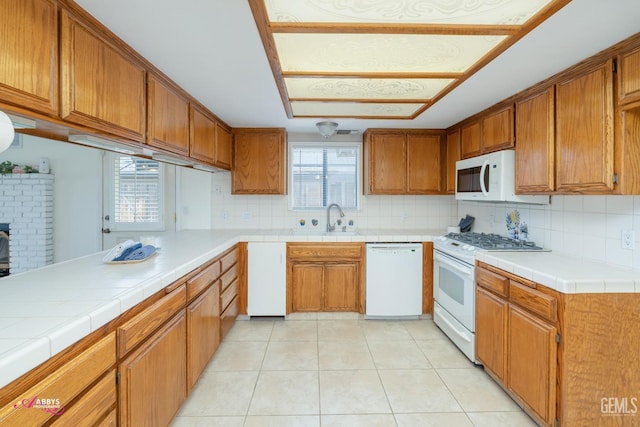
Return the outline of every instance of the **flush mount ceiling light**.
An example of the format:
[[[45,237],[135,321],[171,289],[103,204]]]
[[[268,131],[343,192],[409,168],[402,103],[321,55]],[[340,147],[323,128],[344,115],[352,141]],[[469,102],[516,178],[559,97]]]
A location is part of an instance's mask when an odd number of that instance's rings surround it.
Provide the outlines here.
[[[321,136],[325,138],[326,139],[330,138],[336,131],[338,124],[334,122],[328,121],[317,122],[316,125],[321,135]]]
[[[469,1],[433,0],[381,0],[365,2],[342,2],[322,0],[249,0],[250,5],[287,114],[288,118],[335,117],[370,119],[414,119],[447,94],[568,3],[571,0],[485,0]]]

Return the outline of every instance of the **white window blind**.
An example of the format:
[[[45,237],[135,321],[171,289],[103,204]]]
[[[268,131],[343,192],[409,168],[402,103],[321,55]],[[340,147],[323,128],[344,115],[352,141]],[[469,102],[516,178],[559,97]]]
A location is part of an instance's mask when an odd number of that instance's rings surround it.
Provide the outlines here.
[[[163,229],[163,201],[162,166],[158,161],[118,155],[113,157],[113,224],[115,229],[124,230],[158,230]]]
[[[342,207],[348,209],[357,209],[359,205],[359,178],[360,148],[359,144],[349,144],[329,147],[316,144],[301,144],[291,143],[290,148],[290,179],[291,209],[303,209],[324,208],[332,203],[337,203]]]

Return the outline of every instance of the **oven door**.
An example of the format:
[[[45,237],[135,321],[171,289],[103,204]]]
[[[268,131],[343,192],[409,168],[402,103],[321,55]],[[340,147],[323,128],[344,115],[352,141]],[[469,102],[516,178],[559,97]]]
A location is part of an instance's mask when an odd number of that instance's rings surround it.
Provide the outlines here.
[[[475,311],[474,284],[474,266],[460,261],[453,257],[438,251],[434,251],[434,298],[439,304],[443,308],[471,332],[475,332],[475,326],[474,315]]]

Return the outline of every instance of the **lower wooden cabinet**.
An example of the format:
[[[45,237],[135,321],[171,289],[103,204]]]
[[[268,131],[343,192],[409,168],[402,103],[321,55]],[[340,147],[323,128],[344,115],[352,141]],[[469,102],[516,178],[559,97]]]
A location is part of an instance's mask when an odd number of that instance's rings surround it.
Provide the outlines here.
[[[498,378],[504,382],[506,381],[507,358],[507,350],[508,302],[499,297],[494,295],[479,287],[476,289],[476,358],[483,364],[486,369],[490,371]]]
[[[364,312],[363,265],[362,259],[364,251],[363,243],[289,243],[287,247],[287,312],[340,311],[349,311]]]
[[[120,426],[161,426],[169,424],[186,398],[187,393],[186,356],[187,351],[185,310],[181,311],[155,333],[140,347],[120,362],[119,369],[120,377],[119,392]]]
[[[62,416],[55,418],[55,422],[51,426],[59,427],[66,426],[83,427],[116,425],[116,394],[115,369],[108,373],[84,395],[70,408],[65,410]]]
[[[548,424],[554,423],[556,410],[555,406],[557,349],[556,336],[557,330],[555,326],[539,319],[514,305],[510,305],[508,320],[509,326],[507,367],[508,377],[506,382],[509,390],[525,402],[533,412]]]
[[[186,311],[187,321],[187,371],[188,391],[192,389],[203,371],[216,351],[220,343],[220,308],[219,281],[212,285],[199,297],[188,306]]]

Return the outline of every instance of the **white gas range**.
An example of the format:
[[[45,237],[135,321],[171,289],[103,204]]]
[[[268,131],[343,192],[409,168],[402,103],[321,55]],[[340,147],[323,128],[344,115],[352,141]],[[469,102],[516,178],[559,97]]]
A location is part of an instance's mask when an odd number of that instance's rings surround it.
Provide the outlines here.
[[[475,357],[475,253],[480,250],[499,251],[543,251],[544,249],[531,242],[516,240],[495,234],[476,233],[468,232],[466,233],[450,233],[434,240],[434,321],[473,363],[477,363]]]

